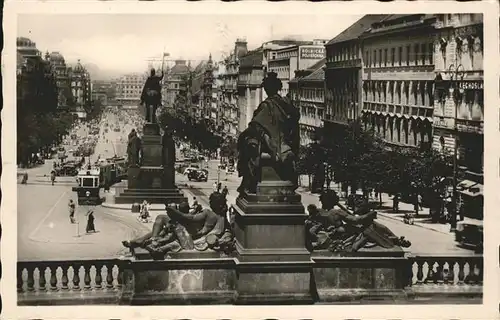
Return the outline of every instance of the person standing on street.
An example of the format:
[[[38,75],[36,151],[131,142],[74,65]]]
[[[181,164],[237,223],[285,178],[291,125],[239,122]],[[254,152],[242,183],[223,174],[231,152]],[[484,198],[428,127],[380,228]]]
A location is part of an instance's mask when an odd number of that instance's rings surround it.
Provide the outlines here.
[[[223,190],[222,191],[222,195],[226,198],[229,192],[227,186],[224,186]]]
[[[94,222],[95,218],[93,214],[94,213],[93,210],[89,210],[87,214],[87,220],[86,233],[94,232],[94,233],[96,232],[95,228],[95,224]]]
[[[51,182],[52,186],[54,185],[56,177],[56,173],[55,170],[52,170],[51,173]]]
[[[213,191],[216,192],[217,192],[218,184],[219,183],[215,182],[213,184]]]
[[[400,194],[396,193],[393,198],[393,211],[394,213],[398,213],[399,211],[399,195]]]
[[[70,223],[73,224],[75,223],[74,215],[75,213],[75,204],[73,200],[71,198],[69,201],[68,208],[69,206],[69,211]]]

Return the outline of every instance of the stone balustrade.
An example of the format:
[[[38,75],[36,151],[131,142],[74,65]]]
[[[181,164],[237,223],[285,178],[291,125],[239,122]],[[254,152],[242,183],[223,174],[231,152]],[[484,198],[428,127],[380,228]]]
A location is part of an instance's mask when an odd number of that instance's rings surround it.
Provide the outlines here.
[[[411,270],[407,285],[408,290],[415,300],[428,300],[443,299],[440,301],[445,301],[451,299],[461,297],[467,298],[482,299],[483,283],[483,255],[417,255],[409,258]]]
[[[104,260],[44,261],[28,261],[18,262],[17,279],[18,305],[42,305],[123,304],[122,296],[125,291],[126,270],[133,261],[114,259]],[[483,255],[457,255],[421,255],[404,257],[401,264],[402,286],[408,303],[453,303],[459,301],[463,303],[481,303],[483,293]],[[238,264],[232,259],[221,261],[217,257],[211,261],[204,261],[195,269],[211,270],[216,269],[220,270],[219,276],[227,273],[222,270],[232,271],[238,268]],[[319,287],[321,283],[327,283],[331,280],[322,277],[323,272],[317,271],[336,267],[333,262],[329,262],[328,258],[314,261],[312,266],[315,274],[315,286]],[[160,269],[169,272],[179,269],[174,262],[165,264],[161,261],[151,261],[152,269],[156,269],[155,264],[161,265]],[[347,260],[342,263],[342,268],[352,277],[350,269],[357,269],[355,265],[350,266]],[[141,261],[141,267],[137,270],[143,270],[148,261]],[[198,265],[195,258],[191,263],[191,269]],[[202,290],[211,290],[204,285]],[[369,263],[377,263],[376,258]],[[208,283],[208,277],[203,283]]]
[[[17,278],[18,305],[83,304],[118,304],[122,286],[122,279],[121,260],[112,259],[104,260],[47,261],[28,261],[18,262]]]

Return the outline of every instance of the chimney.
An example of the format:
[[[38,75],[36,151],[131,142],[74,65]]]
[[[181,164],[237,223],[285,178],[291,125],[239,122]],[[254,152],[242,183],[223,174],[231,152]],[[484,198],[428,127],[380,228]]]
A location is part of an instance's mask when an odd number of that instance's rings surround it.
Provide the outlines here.
[[[247,43],[246,39],[240,38],[238,38],[235,43],[235,56],[239,58],[247,54],[248,50],[247,47]]]

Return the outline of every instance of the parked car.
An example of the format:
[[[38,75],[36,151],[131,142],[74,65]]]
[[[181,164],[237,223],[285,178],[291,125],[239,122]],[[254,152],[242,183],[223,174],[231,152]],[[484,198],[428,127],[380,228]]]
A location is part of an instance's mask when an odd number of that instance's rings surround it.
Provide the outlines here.
[[[199,166],[195,165],[191,165],[185,169],[183,174],[186,175],[188,175],[191,171],[195,171],[199,169]]]
[[[189,181],[206,182],[208,181],[208,171],[204,169],[195,169],[197,170],[192,170],[188,173],[188,177]]]

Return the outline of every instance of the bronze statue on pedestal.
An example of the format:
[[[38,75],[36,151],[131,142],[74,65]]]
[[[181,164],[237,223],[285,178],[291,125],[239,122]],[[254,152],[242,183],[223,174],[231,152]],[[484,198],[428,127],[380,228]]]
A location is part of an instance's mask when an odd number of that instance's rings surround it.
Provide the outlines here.
[[[141,105],[144,104],[146,108],[146,121],[152,123],[157,123],[156,115],[156,111],[161,104],[161,81],[164,75],[162,67],[161,76],[155,76],[155,69],[151,69],[150,75],[146,81],[141,95]]]
[[[276,73],[271,72],[264,79],[262,85],[268,96],[258,107],[255,111],[247,129],[242,132],[238,138],[238,172],[243,181],[237,191],[241,194],[246,193],[256,193],[256,188],[260,178],[260,171],[263,157],[270,158],[270,162],[278,176],[276,180],[292,182],[296,187],[298,179],[296,165],[300,142],[299,137],[299,123],[300,113],[298,109],[294,107],[288,97],[281,97],[278,93],[283,86]]]
[[[137,133],[135,129],[132,129],[128,136],[127,152],[128,160],[128,166],[132,168],[140,167],[141,163],[140,154],[141,156],[142,146],[142,142]]]

